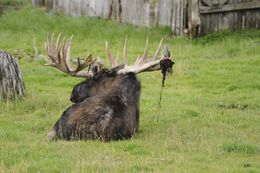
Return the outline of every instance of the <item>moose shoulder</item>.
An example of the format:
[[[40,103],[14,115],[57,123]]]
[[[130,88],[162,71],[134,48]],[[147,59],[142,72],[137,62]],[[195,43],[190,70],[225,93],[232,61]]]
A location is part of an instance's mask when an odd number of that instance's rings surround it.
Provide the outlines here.
[[[55,46],[53,39],[48,36],[46,44],[46,51],[50,61],[48,65],[50,65],[72,76],[85,77],[86,80],[76,85],[73,89],[70,100],[75,103],[65,111],[55,124],[51,132],[48,133],[49,140],[57,139],[76,140],[101,139],[102,141],[106,141],[122,139],[126,139],[132,137],[134,133],[138,131],[139,125],[139,107],[140,93],[141,85],[135,74],[145,71],[161,70],[160,61],[169,60],[171,57],[164,57],[158,58],[158,56],[161,45],[161,42],[155,54],[151,59],[147,59],[147,45],[143,56],[137,59],[134,65],[126,66],[126,43],[125,43],[123,59],[123,65],[120,65],[118,58],[113,58],[107,47],[107,56],[112,67],[111,69],[106,69],[99,63],[90,56],[83,62],[78,61],[78,65],[74,71],[71,67],[69,54],[71,42],[70,38],[66,43],[60,42],[60,35],[59,35]],[[82,71],[85,67],[89,67],[88,72]],[[172,62],[169,68],[172,68],[173,62]]]

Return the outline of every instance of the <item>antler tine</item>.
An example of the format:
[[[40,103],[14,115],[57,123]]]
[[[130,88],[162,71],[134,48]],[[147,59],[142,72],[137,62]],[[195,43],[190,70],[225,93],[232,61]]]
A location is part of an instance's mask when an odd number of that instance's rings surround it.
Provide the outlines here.
[[[149,41],[147,36],[145,48],[144,50],[143,59],[146,59],[147,57],[148,47]]]
[[[58,60],[59,64],[64,71],[65,72],[69,71],[73,71],[71,67],[70,60],[70,54],[71,42],[71,38],[73,37],[69,38],[66,42],[64,42],[65,38],[64,37],[62,42],[61,43],[58,37],[57,42],[56,48],[60,48],[58,49],[56,49],[58,53]]]
[[[152,59],[155,60],[158,58],[158,55],[160,51],[162,44],[164,38],[162,38],[155,53],[156,54],[154,54]]]
[[[126,50],[127,52],[127,47],[128,37],[126,36],[125,42],[123,50],[123,64],[125,64],[126,66],[127,62],[127,54]]]
[[[57,54],[61,54],[62,52],[63,46],[65,42],[65,38],[63,37],[61,41],[61,32],[58,36],[58,38],[56,42],[56,48],[54,48],[57,52]]]
[[[73,34],[67,41],[64,46],[65,52],[64,51],[65,56],[65,60],[63,57],[64,63],[65,64],[67,69],[71,71],[72,71],[71,66],[70,56],[71,52],[71,49]]]
[[[119,59],[119,53],[117,48],[117,53],[115,63],[116,61],[116,66],[118,66],[120,64]]]
[[[111,66],[114,67],[115,65],[114,59],[111,54],[108,47],[108,43],[106,40],[106,50],[107,58]]]
[[[59,64],[61,70],[65,72],[69,70],[67,65],[66,64],[65,59],[64,61],[64,56],[66,59],[66,50],[67,52],[66,47],[66,42],[64,46],[64,43],[57,43],[60,45],[60,49],[55,49],[55,46],[54,48],[57,52],[58,65]]]
[[[58,63],[61,63],[62,60],[66,51],[66,42],[64,47],[64,45],[63,41],[62,43],[57,43],[60,45],[60,49],[58,49],[54,48],[59,46],[55,45],[52,45],[54,50],[58,51],[57,52],[57,57]]]
[[[55,53],[52,48],[52,43],[51,38],[52,38],[48,32],[47,36],[47,40],[45,44],[45,48],[49,58],[51,59],[47,61],[49,62],[45,65],[47,65],[51,66],[55,65],[56,61],[55,56],[57,55],[54,55]]]
[[[136,60],[135,64],[138,64],[143,62],[147,59],[148,47],[149,41],[147,36],[145,47],[144,52],[144,53],[142,57],[138,57]]]
[[[56,43],[56,49],[58,49],[58,51],[61,46],[60,42],[60,38],[62,34],[62,33],[61,31],[58,35]]]
[[[55,43],[54,42],[54,33],[52,33],[51,36],[51,42],[50,46],[54,47]]]

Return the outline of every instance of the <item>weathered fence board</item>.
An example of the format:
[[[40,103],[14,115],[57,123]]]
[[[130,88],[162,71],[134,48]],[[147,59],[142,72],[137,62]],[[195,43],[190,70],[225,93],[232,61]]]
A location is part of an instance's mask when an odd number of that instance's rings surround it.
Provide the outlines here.
[[[237,3],[224,5],[222,8],[213,8],[213,9],[209,7],[204,7],[200,8],[200,13],[209,13],[226,12],[230,11],[245,10],[256,9],[260,8],[260,4],[256,2],[244,2],[246,3],[242,3],[236,4]]]
[[[173,21],[173,1],[171,0],[159,0],[157,6],[157,10],[156,14],[158,19],[157,18],[158,22],[158,26],[159,25],[171,26]]]
[[[133,25],[145,26],[149,26],[150,7],[150,5],[149,1],[141,0],[130,0],[132,1],[126,0],[121,0],[122,12],[121,14],[122,22],[134,24]]]

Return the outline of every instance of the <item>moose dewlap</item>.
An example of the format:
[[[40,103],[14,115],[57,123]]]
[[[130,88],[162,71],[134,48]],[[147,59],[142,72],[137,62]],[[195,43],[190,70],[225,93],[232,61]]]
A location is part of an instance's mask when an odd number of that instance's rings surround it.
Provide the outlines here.
[[[60,33],[56,41],[54,41],[53,36],[48,35],[46,43],[46,52],[49,58],[49,63],[45,65],[54,67],[74,77],[84,77],[85,79],[73,88],[70,99],[74,104],[65,110],[60,118],[58,119],[53,128],[48,134],[48,139],[51,140],[55,139],[76,140],[101,139],[103,141],[126,139],[132,137],[139,129],[140,106],[139,102],[140,98],[141,85],[137,77],[137,73],[159,70],[163,67],[165,71],[165,61],[169,62],[167,68],[172,68],[173,63],[171,59],[168,49],[163,51],[163,56],[159,57],[159,53],[161,48],[162,39],[154,55],[150,58],[147,57],[148,41],[147,40],[143,56],[137,58],[134,64],[127,65],[126,49],[127,39],[123,50],[122,64],[117,56],[115,59],[110,52],[106,43],[106,49],[107,57],[112,67],[109,69],[103,67],[102,63],[98,60],[93,59],[91,55],[84,61],[78,59],[76,68],[72,68],[70,64],[70,58],[71,38],[64,42]],[[89,70],[84,71],[85,67]]]
[[[24,83],[22,79],[21,73],[18,65],[14,58],[9,54],[5,52],[0,50],[0,101],[14,100],[23,96],[24,96],[25,92],[24,87]]]

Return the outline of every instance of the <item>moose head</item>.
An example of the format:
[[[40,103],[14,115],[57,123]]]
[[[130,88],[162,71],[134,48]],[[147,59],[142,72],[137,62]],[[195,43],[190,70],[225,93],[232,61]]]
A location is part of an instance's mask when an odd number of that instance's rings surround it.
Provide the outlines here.
[[[55,139],[76,140],[100,139],[106,141],[131,138],[139,128],[139,103],[141,86],[139,81],[136,76],[138,73],[161,70],[163,62],[167,61],[168,68],[172,68],[173,63],[171,59],[168,49],[163,51],[164,55],[159,58],[159,54],[162,44],[162,40],[153,56],[149,59],[147,54],[148,46],[148,40],[147,38],[144,54],[136,59],[133,64],[127,66],[126,48],[127,50],[127,39],[126,39],[123,51],[122,63],[120,63],[118,56],[115,59],[110,52],[106,42],[106,52],[111,68],[104,68],[102,64],[99,60],[95,59],[90,55],[82,62],[78,57],[76,68],[72,68],[71,64],[70,55],[71,43],[72,37],[65,42],[61,40],[61,34],[59,34],[55,44],[53,36],[48,34],[46,44],[46,52],[49,58],[46,66],[51,66],[74,77],[82,77],[86,79],[75,86],[72,91],[70,100],[75,103],[65,110],[62,115],[55,124],[52,130],[48,134],[48,139],[51,140]]]

